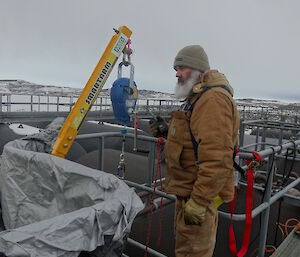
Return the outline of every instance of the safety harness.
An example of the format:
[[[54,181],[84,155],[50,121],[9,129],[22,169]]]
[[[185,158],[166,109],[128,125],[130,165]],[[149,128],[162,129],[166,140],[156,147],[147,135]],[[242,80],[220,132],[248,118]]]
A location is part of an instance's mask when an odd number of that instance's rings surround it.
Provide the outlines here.
[[[204,87],[197,99],[191,104],[185,104],[184,109],[189,111],[190,112],[190,116],[191,118],[194,107],[196,103],[204,93],[213,88],[221,88],[225,90],[231,95],[233,95],[232,94],[227,86],[223,85],[214,85],[216,86]],[[195,165],[198,171],[199,166],[198,157],[198,144],[192,132],[190,124],[190,117],[188,120],[188,125],[192,143],[194,152],[195,161]],[[238,171],[239,171],[242,177],[245,177],[245,171],[235,162],[235,158],[237,153],[236,149],[233,154],[233,167]],[[237,147],[234,148],[237,149]]]
[[[250,238],[252,222],[253,195],[253,171],[254,163],[260,162],[261,158],[257,152],[253,152],[254,160],[247,160],[247,182],[246,205],[246,218],[243,237],[243,241],[241,249],[237,252],[236,248],[236,244],[232,221],[237,192],[237,188],[235,186],[234,199],[230,203],[230,212],[231,220],[230,218],[229,239],[229,248],[232,255],[236,257],[242,257],[247,253]],[[228,92],[232,95],[230,91],[227,86],[221,85],[215,85],[217,86],[205,87],[197,99],[191,104],[186,104],[185,109],[190,112],[190,117],[188,120],[188,125],[193,147],[194,151],[195,161],[195,165],[198,171],[199,166],[198,157],[198,144],[192,132],[190,124],[190,120],[194,107],[194,106],[201,96],[211,88],[222,88]],[[242,167],[237,163],[236,164],[235,158],[238,153],[238,149],[236,146],[233,155],[233,166],[241,175],[244,179],[246,177],[246,173]]]
[[[247,181],[246,204],[246,217],[243,236],[243,240],[242,245],[238,253],[237,251],[235,237],[233,229],[232,219],[233,215],[237,192],[237,188],[235,187],[234,199],[230,202],[230,214],[231,220],[230,218],[229,239],[229,248],[232,255],[236,257],[243,257],[246,253],[248,249],[250,238],[252,222],[253,195],[253,169],[257,163],[258,164],[261,160],[261,159],[260,155],[256,152],[252,152],[254,159],[255,160],[248,159],[247,162]]]

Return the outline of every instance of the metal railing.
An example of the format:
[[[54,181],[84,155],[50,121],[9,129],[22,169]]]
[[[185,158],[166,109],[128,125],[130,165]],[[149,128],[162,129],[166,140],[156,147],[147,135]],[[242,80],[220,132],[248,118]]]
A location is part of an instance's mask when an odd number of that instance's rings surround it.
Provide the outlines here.
[[[26,95],[6,94],[4,95],[0,93],[0,112],[18,112],[22,111],[29,112],[49,112],[54,111],[59,112],[70,111],[73,107],[79,96],[66,96],[62,95],[58,96],[46,95]],[[145,107],[154,109],[155,110],[159,110],[165,108],[171,109],[181,104],[179,100],[173,99],[139,98],[137,101],[137,108],[145,109]],[[112,108],[110,96],[99,96],[96,100],[92,107],[92,111],[103,111],[112,110]]]
[[[0,122],[31,122],[37,119],[45,121],[50,121],[57,117],[67,117],[78,98],[78,95],[28,95],[6,94],[0,93]],[[281,132],[283,128],[279,128],[277,123],[283,124],[288,122],[294,125],[295,129],[291,128],[294,136],[300,126],[300,121],[299,114],[294,110],[285,110],[260,104],[249,104],[242,102],[237,102],[238,111],[242,121],[241,126],[257,127],[257,141],[260,131],[262,131],[262,146],[265,138],[266,124],[274,120],[274,129],[278,128]],[[138,98],[136,108],[138,112],[147,112],[151,111],[152,113],[166,116],[172,111],[177,109],[183,103],[176,99]],[[112,111],[110,96],[104,95],[100,95],[96,100],[92,108],[88,117],[101,122],[103,116],[108,116]],[[252,124],[244,122],[246,120],[252,120],[256,120],[257,124]],[[281,144],[283,138],[281,133],[278,144]],[[241,145],[243,145],[243,134],[240,138]],[[47,111],[47,115],[41,114]],[[113,119],[110,116],[109,120]]]
[[[266,119],[258,120],[246,120],[248,121],[241,120],[240,125],[239,143],[241,149],[242,149],[251,145],[245,146],[244,145],[245,131],[249,128],[255,136],[255,143],[252,145],[255,147],[255,151],[257,151],[259,145],[261,146],[261,150],[264,150],[266,143],[266,137],[273,138],[278,138],[276,145],[281,145],[284,141],[284,136],[286,140],[295,140],[300,138],[300,125],[295,117],[295,123],[289,123],[282,121],[271,121]],[[261,140],[259,141],[259,136]]]
[[[4,95],[0,94],[0,122],[4,123],[7,122],[16,122],[21,123],[43,121],[51,121],[57,117],[67,117],[78,98],[74,96],[44,96],[22,95]],[[139,115],[139,118],[151,118],[153,113],[165,116],[180,105],[180,101],[169,99],[138,99],[136,109]],[[102,96],[97,98],[87,118],[88,120],[107,121],[114,120],[110,97],[106,96]],[[13,99],[17,96],[17,98]]]
[[[289,106],[290,105],[276,104],[270,104],[269,106],[265,104],[250,104],[239,102],[237,104],[241,119],[246,120],[267,119],[275,121],[285,121],[290,122],[299,123],[299,111],[300,107],[298,106],[293,105]]]
[[[285,113],[279,110],[262,107],[252,106],[246,106],[242,104],[238,104],[240,116],[242,117],[240,128],[240,143],[241,149],[253,146],[256,151],[260,145],[259,153],[262,158],[268,159],[270,165],[274,148],[275,156],[287,149],[299,145],[300,141],[290,142],[284,143],[283,134],[284,131],[291,131],[292,135],[297,138],[300,131],[300,118],[292,113]],[[28,116],[28,112],[32,114],[33,119],[43,119],[43,112],[47,112],[56,116],[67,115],[72,108],[77,99],[77,96],[66,96],[32,95],[26,96],[4,95],[0,94],[0,122],[4,118],[9,121],[16,116],[16,120],[22,116]],[[270,206],[283,197],[289,197],[286,194],[290,189],[300,184],[300,178],[296,179],[277,193],[272,194],[272,182],[274,175],[274,164],[268,169],[270,171],[268,183],[266,186],[263,202],[252,211],[252,219],[261,213],[263,217],[260,234],[259,253],[259,257],[263,257],[266,243],[268,224],[269,220]],[[148,158],[148,168],[147,179],[144,184],[139,184],[125,180],[128,185],[147,192],[153,193],[153,178],[155,154],[157,139],[145,136],[138,136],[138,139],[150,143]],[[171,110],[178,107],[181,103],[179,101],[170,99],[139,99],[137,105],[137,110],[140,111],[151,109],[154,113],[159,113],[163,110]],[[104,155],[105,139],[108,137],[122,137],[121,133],[111,133],[107,132],[82,135],[77,136],[76,140],[82,140],[92,138],[97,138],[99,155],[98,162],[98,169],[103,170],[105,160]],[[107,116],[112,116],[112,110],[109,96],[101,96],[96,101],[91,113],[96,113],[95,117],[91,114],[90,117],[97,120]],[[268,144],[266,142],[266,134],[268,127],[279,131],[278,143],[280,145],[265,149]],[[255,135],[256,140],[253,145],[244,145],[245,128],[257,128]],[[155,193],[159,196],[175,202],[176,197],[156,189]],[[245,214],[233,214],[233,221],[241,221],[245,220]],[[128,243],[145,250],[144,245],[129,238]],[[246,159],[253,158],[252,154],[240,152],[240,159]],[[219,211],[219,215],[229,220],[231,214]],[[165,256],[152,249],[150,249],[152,255],[160,257]],[[249,121],[243,120],[252,116],[259,119]],[[277,121],[271,121],[268,117],[276,117]],[[294,196],[292,200],[300,202],[300,199]],[[126,137],[133,138],[133,134],[126,134]],[[241,181],[241,186],[246,186]],[[261,141],[258,140],[261,136]]]
[[[44,111],[49,112],[53,111],[62,112],[71,110],[79,96],[80,95],[49,95],[51,94],[30,95],[8,94],[0,93],[0,112],[13,112],[17,111],[34,112],[39,112]],[[287,121],[296,123],[300,122],[299,116],[297,110],[291,110],[287,107],[286,111],[283,107],[270,106],[262,104],[251,104],[241,101],[237,101],[237,106],[242,120],[265,119],[267,117],[271,120],[276,120]],[[158,109],[164,108],[171,109],[174,107],[182,105],[180,101],[176,99],[141,98],[138,98],[137,108],[147,106],[151,108]],[[100,94],[91,111],[102,111],[111,110],[111,105],[110,96]]]
[[[265,253],[265,249],[267,236],[268,227],[270,210],[271,205],[281,198],[284,197],[288,197],[287,192],[292,188],[300,184],[300,178],[297,179],[283,188],[278,192],[272,194],[272,183],[274,175],[274,162],[270,159],[275,158],[275,155],[279,154],[289,148],[294,147],[298,147],[300,144],[300,140],[289,142],[285,144],[266,149],[257,153],[264,159],[269,159],[268,163],[273,166],[267,169],[271,172],[268,174],[269,178],[265,190],[263,201],[259,206],[252,210],[252,218],[256,217],[257,215],[262,214],[262,222],[260,231],[259,250],[258,256],[263,257]],[[157,142],[156,138],[145,136],[138,136],[138,140],[142,140],[150,143],[150,148],[148,156],[148,169],[147,180],[145,184],[139,184],[129,181],[124,180],[129,186],[149,192],[153,192],[153,176],[155,156],[155,151]],[[104,166],[104,156],[105,138],[110,137],[123,137],[122,133],[115,133],[107,132],[105,133],[99,133],[80,135],[76,137],[76,140],[81,140],[94,138],[98,138],[98,152],[99,150],[98,168],[103,170]],[[174,201],[176,200],[176,196],[167,194],[166,193],[156,189],[155,192],[158,196]],[[252,159],[253,155],[251,153],[239,152],[239,159]],[[233,221],[241,221],[245,220],[246,216],[245,214],[233,214]],[[230,219],[230,214],[225,212],[219,211],[219,215],[227,219]],[[138,242],[129,241],[129,243],[144,249],[144,245]],[[151,253],[155,256],[164,256],[155,251]],[[135,136],[131,134],[126,134],[126,138],[132,138]],[[300,202],[300,198],[296,198],[296,201]]]
[[[293,134],[293,139],[299,135],[300,127],[298,116],[296,115],[291,119],[290,113],[287,120],[282,112],[276,112],[276,110],[261,108],[260,112],[252,106],[252,110],[248,107],[249,114],[254,111],[260,114],[259,119],[250,121],[245,121],[241,118],[240,133],[240,145],[242,150],[253,146],[256,151],[260,145],[259,154],[264,158],[269,159],[270,164],[274,149],[276,155],[289,148],[300,145],[299,139],[293,143],[290,142],[284,143],[284,132],[289,131]],[[23,110],[16,109],[17,106],[26,106],[25,117],[30,113],[40,115],[37,119],[42,119],[43,112],[54,113],[58,116],[67,115],[72,108],[77,99],[77,96],[27,96],[29,99],[14,99],[14,95],[4,95],[0,94],[0,119],[6,118],[8,120],[15,116],[19,120]],[[264,256],[269,218],[270,206],[282,197],[290,197],[285,195],[289,190],[300,183],[300,179],[295,180],[278,192],[272,195],[272,182],[274,175],[274,165],[269,168],[270,172],[269,176],[270,178],[266,187],[263,202],[252,211],[252,219],[261,213],[263,217],[260,234],[259,253],[259,257]],[[152,193],[153,177],[155,153],[157,139],[145,136],[138,136],[138,139],[150,143],[148,158],[148,170],[146,184],[139,184],[129,181],[124,180],[129,186]],[[176,108],[181,104],[178,100],[144,99],[139,99],[137,106],[139,111],[151,109],[155,113],[168,109]],[[100,133],[81,135],[77,136],[76,140],[82,140],[90,138],[98,138],[98,149],[99,153],[98,168],[103,171],[104,165],[104,156],[105,138],[110,137],[122,137],[121,133],[110,133]],[[104,96],[97,99],[93,107],[94,113],[100,112],[96,116],[90,115],[90,117],[97,120],[102,117],[112,115],[111,103],[109,97]],[[279,131],[278,142],[278,146],[265,149],[268,144],[266,142],[266,133],[269,128],[275,129]],[[244,145],[245,128],[257,128],[255,134],[256,140],[253,145]],[[174,201],[176,197],[156,189],[156,194],[161,197]],[[240,221],[245,220],[245,214],[233,214],[233,221]],[[247,112],[243,105],[238,105],[241,117],[246,117]],[[253,158],[252,154],[240,152],[240,159],[246,159]],[[280,119],[276,121],[268,120],[267,114],[277,115]],[[128,242],[140,248],[146,247],[140,243],[134,242],[131,238]],[[231,214],[219,211],[219,215],[229,219]],[[151,248],[153,256],[164,256],[152,249]],[[127,134],[126,137],[133,138],[133,134]],[[294,197],[294,201],[300,201],[299,199]],[[32,117],[36,119],[37,115]],[[292,120],[288,123],[285,121]],[[261,141],[258,140],[261,136]]]
[[[252,218],[254,218],[262,212],[262,222],[260,231],[260,235],[258,255],[260,257],[264,257],[267,235],[270,209],[271,205],[281,198],[291,189],[300,184],[300,178],[296,179],[288,185],[281,189],[279,192],[272,195],[272,184],[275,171],[274,163],[272,160],[276,154],[279,154],[288,149],[298,147],[300,144],[300,140],[290,142],[282,145],[274,146],[264,150],[260,151],[259,154],[263,159],[268,157],[268,162],[269,178],[266,185],[263,201],[263,203],[261,204],[252,211]],[[253,159],[254,155],[250,153],[240,152],[239,154],[239,158],[246,159]],[[234,214],[232,219],[237,221],[241,220],[245,220],[246,217],[245,214]],[[220,215],[229,219],[230,215],[227,213],[219,212]],[[298,200],[300,203],[300,198]]]
[[[145,184],[139,184],[126,180],[123,181],[130,186],[145,191],[152,193],[154,189],[152,188],[153,182],[153,174],[155,165],[154,160],[155,162],[155,146],[158,140],[159,139],[147,136],[139,135],[137,139],[150,143],[148,157],[148,170],[146,179]],[[98,151],[99,155],[98,158],[98,169],[104,170],[104,164],[105,158],[104,154],[105,142],[105,138],[112,137],[118,137],[123,138],[123,134],[116,132],[105,132],[103,133],[94,133],[90,134],[78,135],[75,140],[80,140],[96,138],[98,139]],[[145,245],[130,238],[126,242],[140,249],[146,250]],[[166,193],[156,189],[155,191],[156,195],[175,201],[176,197],[172,195],[166,194]],[[168,257],[164,255],[148,247],[148,252],[154,256],[161,257]],[[128,133],[124,136],[127,138],[134,138],[134,134],[128,134]]]

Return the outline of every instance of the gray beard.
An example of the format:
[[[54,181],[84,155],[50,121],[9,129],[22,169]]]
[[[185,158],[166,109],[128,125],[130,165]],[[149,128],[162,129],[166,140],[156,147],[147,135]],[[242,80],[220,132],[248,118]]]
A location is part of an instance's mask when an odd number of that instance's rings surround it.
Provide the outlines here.
[[[197,70],[193,70],[191,73],[189,78],[182,82],[178,82],[176,83],[175,92],[175,97],[178,99],[184,99],[188,97],[191,94],[193,86],[199,81],[199,78],[201,74],[201,72]]]

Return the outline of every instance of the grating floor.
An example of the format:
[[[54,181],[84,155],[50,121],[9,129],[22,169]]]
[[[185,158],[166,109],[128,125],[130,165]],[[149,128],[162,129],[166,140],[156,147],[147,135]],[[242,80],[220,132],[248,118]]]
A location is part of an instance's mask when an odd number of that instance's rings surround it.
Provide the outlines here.
[[[277,249],[276,253],[271,256],[273,257],[299,257],[300,255],[300,236],[295,233],[295,229],[293,232],[291,232],[288,236],[281,244]]]

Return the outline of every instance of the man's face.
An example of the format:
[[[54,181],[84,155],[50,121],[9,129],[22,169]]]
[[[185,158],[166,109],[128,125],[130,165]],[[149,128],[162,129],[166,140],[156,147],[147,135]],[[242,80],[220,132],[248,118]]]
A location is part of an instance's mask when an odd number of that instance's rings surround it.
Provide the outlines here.
[[[190,78],[190,75],[192,71],[192,69],[188,67],[178,66],[175,68],[176,72],[176,76],[178,79],[178,84],[183,84],[187,81],[186,80]]]
[[[183,98],[187,98],[191,93],[193,87],[199,80],[201,73],[201,72],[197,70],[193,70],[192,68],[191,68],[179,66],[175,67],[176,72],[176,76],[178,79],[175,90],[175,97],[179,99]]]

